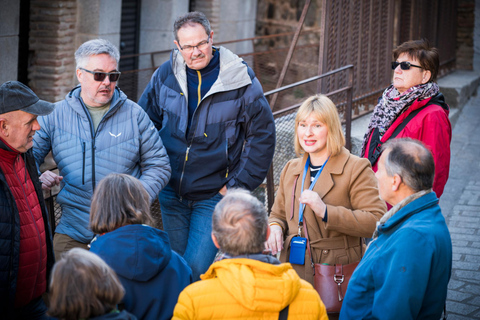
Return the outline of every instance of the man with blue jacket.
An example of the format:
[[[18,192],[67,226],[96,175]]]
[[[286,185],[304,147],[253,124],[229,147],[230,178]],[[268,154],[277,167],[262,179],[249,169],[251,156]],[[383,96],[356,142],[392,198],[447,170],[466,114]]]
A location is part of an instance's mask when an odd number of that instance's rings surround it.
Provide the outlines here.
[[[450,235],[439,205],[437,195],[432,191],[435,169],[433,157],[430,151],[419,141],[407,138],[389,140],[384,146],[383,152],[379,160],[376,174],[379,184],[380,197],[393,206],[381,219],[363,258],[351,278],[340,314],[340,319],[440,319],[447,295],[447,286],[451,275],[452,259],[452,245]]]
[[[154,125],[142,108],[132,101],[116,86],[120,74],[118,70],[119,54],[118,49],[107,40],[95,39],[86,42],[79,47],[75,54],[77,67],[76,74],[80,85],[68,93],[65,99],[57,103],[55,111],[47,116],[38,118],[41,128],[34,137],[34,151],[36,162],[40,166],[50,149],[60,172],[60,177],[47,170],[40,178],[45,190],[61,182],[62,188],[56,199],[62,210],[62,217],[55,231],[54,242],[55,255],[60,258],[61,253],[76,247],[86,248],[94,235],[88,227],[89,221],[90,199],[97,183],[109,173],[126,173],[139,179],[142,183],[153,201],[160,190],[167,184],[171,173],[168,156]]]
[[[172,168],[172,177],[168,185],[159,195],[163,225],[170,238],[173,249],[183,256],[192,268],[195,281],[213,262],[217,250],[210,237],[212,212],[228,188],[237,187],[253,190],[264,180],[273,157],[275,142],[275,128],[272,114],[260,84],[254,73],[243,60],[226,48],[213,46],[213,33],[208,20],[202,12],[191,12],[180,17],[173,23],[176,49],[172,51],[171,58],[156,70],[139,101],[157,127],[167,150]]]

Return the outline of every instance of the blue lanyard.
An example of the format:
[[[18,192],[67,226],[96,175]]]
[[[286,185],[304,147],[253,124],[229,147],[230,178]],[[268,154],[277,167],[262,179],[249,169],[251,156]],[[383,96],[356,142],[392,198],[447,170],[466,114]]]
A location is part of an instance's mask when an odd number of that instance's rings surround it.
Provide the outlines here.
[[[324,168],[329,159],[329,156],[324,163],[321,168],[317,173],[314,179],[309,188],[309,190],[313,190],[314,187]],[[302,182],[301,193],[304,189],[304,185],[306,177],[310,164],[310,156],[308,156],[304,169],[303,173]],[[299,226],[304,223],[303,222],[303,216],[305,205],[305,204],[300,203],[299,206]]]

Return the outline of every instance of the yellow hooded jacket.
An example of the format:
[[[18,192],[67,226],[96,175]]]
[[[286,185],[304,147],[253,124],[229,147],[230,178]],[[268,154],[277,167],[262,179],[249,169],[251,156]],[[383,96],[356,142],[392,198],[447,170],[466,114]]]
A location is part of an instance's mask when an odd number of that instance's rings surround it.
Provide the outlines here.
[[[191,284],[182,291],[174,311],[173,319],[269,319],[276,320],[279,316],[279,312],[288,305],[289,307],[288,319],[300,319],[304,320],[313,319],[328,320],[325,307],[318,294],[310,284],[300,278],[289,263],[273,264],[242,258],[236,259],[226,259],[213,263],[205,274],[201,276],[202,281]]]

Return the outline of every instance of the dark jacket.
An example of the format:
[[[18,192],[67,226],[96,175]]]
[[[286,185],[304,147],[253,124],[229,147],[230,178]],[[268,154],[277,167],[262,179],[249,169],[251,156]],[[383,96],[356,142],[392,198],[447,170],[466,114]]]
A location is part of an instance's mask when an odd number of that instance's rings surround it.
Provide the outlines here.
[[[450,235],[444,218],[438,204],[438,199],[433,191],[404,206],[383,224],[378,226],[378,238],[372,241],[363,258],[351,278],[345,298],[343,302],[340,319],[440,319],[447,295],[447,286],[450,278],[452,265],[452,245]]]
[[[13,315],[13,310],[16,292],[16,288],[19,265],[20,237],[20,217],[14,197],[6,181],[4,173],[0,170],[0,270],[0,310],[2,310],[2,317],[9,320]],[[25,165],[29,175],[33,183],[38,200],[41,207],[45,231],[45,237],[47,248],[47,284],[54,261],[52,238],[48,217],[37,170],[31,148],[24,156]],[[7,149],[9,148],[0,140],[0,148]]]
[[[138,318],[124,310],[120,312],[118,312],[108,313],[104,315],[88,319],[91,320],[138,320],[136,319]]]
[[[183,258],[171,250],[167,234],[160,230],[144,225],[127,225],[98,237],[92,242],[90,251],[97,254],[111,267],[115,270],[125,289],[126,293],[122,301],[125,305],[125,309],[140,319],[170,319],[179,294],[192,280],[191,270]]]
[[[169,183],[177,194],[190,200],[203,200],[211,198],[226,184],[228,188],[237,187],[253,190],[264,180],[273,157],[275,145],[275,128],[273,116],[260,84],[253,71],[237,56],[227,49],[220,47],[220,71],[217,79],[201,101],[193,115],[191,126],[187,133],[188,111],[188,97],[186,66],[182,56],[177,50],[172,51],[170,60],[159,67],[153,75],[138,103],[142,106],[155,124],[166,147],[172,169],[172,176]]]

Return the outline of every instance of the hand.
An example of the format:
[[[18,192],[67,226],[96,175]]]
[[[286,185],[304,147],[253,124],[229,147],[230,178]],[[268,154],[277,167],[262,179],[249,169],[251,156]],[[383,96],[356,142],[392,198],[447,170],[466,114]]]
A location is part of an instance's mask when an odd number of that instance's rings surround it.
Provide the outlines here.
[[[63,180],[63,176],[60,176],[48,170],[47,170],[40,176],[40,180],[42,183],[42,189],[45,190],[51,190],[51,188],[55,186],[61,184],[59,183]]]
[[[219,191],[219,193],[223,196],[225,196],[227,192],[227,188],[225,184]]]
[[[326,205],[325,204],[321,198],[316,192],[309,190],[304,190],[299,198],[299,202],[303,204],[307,205],[312,209],[316,216],[317,216],[322,219],[324,218],[326,209]]]
[[[272,254],[275,255],[283,249],[283,232],[281,227],[277,225],[271,225],[270,228],[270,235],[265,244],[266,249],[271,251]]]

